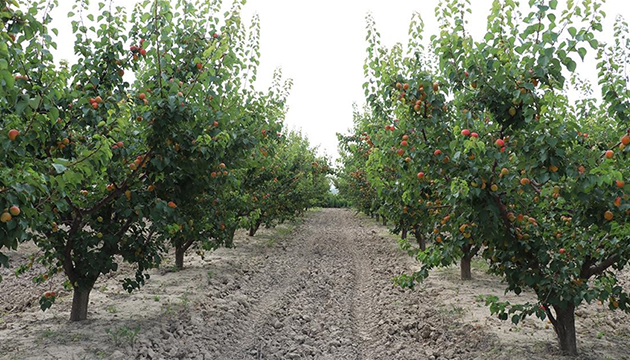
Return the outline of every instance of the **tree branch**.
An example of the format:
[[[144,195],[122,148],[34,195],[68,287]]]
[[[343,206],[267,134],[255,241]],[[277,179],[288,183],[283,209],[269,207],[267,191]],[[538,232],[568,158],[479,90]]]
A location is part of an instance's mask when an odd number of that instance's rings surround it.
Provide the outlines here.
[[[116,236],[119,238],[123,236],[130,227],[132,224],[134,220],[134,216],[130,216],[126,221],[125,223],[117,233]]]
[[[618,258],[618,254],[613,254],[599,264],[594,266],[589,267],[588,272],[588,277],[590,278],[591,276],[600,274],[615,263],[616,262]]]
[[[189,239],[182,247],[183,250],[186,251],[191,247],[194,242],[194,239]]]
[[[123,182],[120,186],[116,186],[116,188],[106,197],[91,208],[89,209],[84,209],[81,211],[85,214],[94,214],[118,195],[122,193],[130,187],[128,183],[130,179],[137,178],[137,174],[141,169],[143,165],[147,162],[153,150],[154,149],[150,149],[143,158],[141,163],[137,166],[136,170],[132,171],[129,175]]]
[[[509,230],[513,227],[509,219],[508,213],[506,208],[503,204],[500,198],[497,196],[492,195],[493,200],[494,199],[496,204],[499,208],[499,212],[504,224],[506,232],[507,235],[508,233],[508,238],[512,239],[514,238],[512,232]]]

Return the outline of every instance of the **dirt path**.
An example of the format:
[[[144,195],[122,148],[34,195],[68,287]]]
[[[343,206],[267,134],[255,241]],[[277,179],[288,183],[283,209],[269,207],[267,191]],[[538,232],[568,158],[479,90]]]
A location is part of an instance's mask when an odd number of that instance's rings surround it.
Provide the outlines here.
[[[171,271],[168,263],[154,272],[146,286],[131,294],[122,293],[119,282],[131,268],[122,266],[121,271],[99,280],[91,296],[88,320],[80,323],[67,322],[72,295],[60,289],[60,279],[54,279],[44,287],[32,285],[28,277],[14,278],[5,268],[0,290],[12,296],[0,297],[0,359],[275,359],[538,359],[563,359],[557,353],[553,331],[534,318],[517,327],[492,317],[479,296],[489,294],[503,295],[503,287],[498,279],[484,274],[481,260],[473,270],[474,280],[463,283],[458,279],[456,268],[438,270],[414,292],[393,287],[392,276],[411,272],[418,264],[398,247],[396,239],[385,228],[350,210],[326,209],[309,213],[304,223],[296,228],[281,226],[276,229],[263,229],[252,239],[243,232],[237,233],[235,249],[220,249],[204,259],[187,254],[184,271]],[[592,306],[579,310],[586,316],[577,325],[589,333],[579,333],[583,359],[628,359],[629,316]],[[37,297],[45,290],[59,291],[61,295],[52,309],[44,313],[35,308]],[[26,246],[10,256],[17,262],[35,248]]]
[[[404,292],[392,286],[392,276],[409,270],[408,257],[396,249],[396,243],[384,238],[371,228],[363,226],[349,210],[325,210],[312,215],[295,233],[269,251],[242,258],[241,264],[250,276],[226,280],[238,282],[239,286],[223,296],[219,295],[204,304],[211,307],[197,327],[193,321],[182,321],[183,331],[195,335],[180,337],[178,347],[185,348],[184,342],[201,344],[200,351],[208,359],[301,359],[306,358],[329,359],[422,359],[443,357],[445,353],[449,359],[474,357],[475,352],[480,355],[485,336],[476,336],[472,326],[458,329],[449,329],[449,320],[430,303],[423,302],[418,293]],[[146,348],[156,349],[162,347],[159,340],[140,347],[138,354],[146,355]],[[454,346],[456,342],[465,342],[472,353],[465,354],[465,349]],[[226,272],[218,269],[217,276],[226,277]]]

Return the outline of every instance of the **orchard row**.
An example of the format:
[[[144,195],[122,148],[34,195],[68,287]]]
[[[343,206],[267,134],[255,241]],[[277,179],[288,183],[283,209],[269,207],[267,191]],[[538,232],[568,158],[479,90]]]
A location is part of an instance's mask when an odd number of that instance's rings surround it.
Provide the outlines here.
[[[460,263],[462,280],[471,278],[471,259],[477,255],[489,263],[490,272],[503,278],[508,291],[518,294],[527,289],[536,295],[538,303],[512,304],[491,296],[487,300],[491,312],[516,324],[529,315],[552,321],[561,349],[569,355],[577,354],[574,312],[584,302],[600,301],[612,308],[630,312],[630,295],[617,281],[617,271],[627,266],[630,255],[630,200],[628,196],[630,125],[630,91],[627,64],[630,59],[629,28],[622,17],[616,19],[613,42],[605,45],[596,40],[604,17],[600,1],[579,1],[558,5],[558,1],[531,1],[524,8],[511,1],[495,1],[489,13],[487,31],[482,41],[471,38],[467,23],[471,8],[469,0],[442,0],[436,10],[440,30],[424,47],[422,21],[417,13],[411,22],[409,45],[384,49],[372,18],[368,17],[368,52],[365,67],[366,108],[356,110],[352,133],[339,136],[343,167],[336,184],[342,195],[363,212],[383,217],[405,240],[411,232],[416,241],[404,240],[404,247],[423,265],[417,273],[396,278],[398,285],[411,287],[428,276],[430,268]],[[597,70],[602,98],[580,76],[577,63],[593,52],[597,57]]]
[[[43,282],[55,275],[67,277],[66,286],[74,291],[71,320],[86,319],[89,294],[99,276],[117,270],[119,258],[132,264],[137,272],[121,284],[128,291],[139,288],[148,277],[147,270],[158,266],[170,247],[175,249],[176,265],[183,268],[185,251],[194,248],[200,252],[231,245],[236,228],[247,228],[253,236],[260,225],[270,226],[297,217],[327,194],[329,166],[301,135],[284,130],[285,104],[291,85],[277,72],[268,91],[254,89],[259,58],[259,23],[256,17],[247,28],[240,17],[244,1],[236,1],[221,19],[221,1],[142,1],[128,14],[124,7],[113,8],[111,2],[98,4],[96,12],[86,1],[77,1],[69,15],[75,39],[72,64],[55,58],[51,24],[52,2],[11,0],[0,12],[0,149],[0,266],[10,266],[2,250],[17,248],[21,242],[32,241],[42,250],[26,264],[13,264],[21,274],[38,262],[47,270],[33,280]],[[52,306],[57,293],[48,291],[40,300],[42,310]]]

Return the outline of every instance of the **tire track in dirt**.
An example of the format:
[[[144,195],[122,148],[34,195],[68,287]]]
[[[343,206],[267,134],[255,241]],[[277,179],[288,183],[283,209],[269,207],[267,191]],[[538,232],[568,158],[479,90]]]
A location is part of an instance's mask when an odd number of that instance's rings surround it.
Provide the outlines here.
[[[275,284],[266,291],[252,307],[249,317],[250,322],[249,331],[243,336],[226,345],[230,352],[216,354],[218,358],[243,358],[243,354],[257,358],[297,358],[323,356],[329,356],[336,359],[357,358],[357,330],[351,309],[355,300],[354,292],[356,279],[353,258],[346,245],[349,240],[340,229],[338,221],[332,213],[322,212],[311,218],[289,242],[283,244],[286,250],[271,256],[276,258],[263,268],[259,274],[267,280],[276,280]],[[241,347],[242,351],[231,352]]]

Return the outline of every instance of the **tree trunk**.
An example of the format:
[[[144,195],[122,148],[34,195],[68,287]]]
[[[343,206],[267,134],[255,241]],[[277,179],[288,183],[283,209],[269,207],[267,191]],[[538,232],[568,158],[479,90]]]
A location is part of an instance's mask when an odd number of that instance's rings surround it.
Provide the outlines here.
[[[421,231],[419,227],[420,226],[415,225],[414,228],[415,237],[419,246],[420,250],[422,250],[422,251],[426,250],[426,243]]]
[[[378,223],[380,221],[380,217],[379,214],[377,214],[375,215],[375,219]]]
[[[184,257],[186,250],[183,244],[176,246],[175,255],[175,264],[177,268],[177,269],[182,270],[184,266]]]
[[[383,226],[387,226],[387,218],[384,216],[382,216],[382,222]]]
[[[575,306],[572,304],[567,304],[567,306],[563,309],[557,306],[553,305],[556,315],[556,320],[551,322],[558,337],[561,350],[565,355],[574,356],[578,356],[575,327]]]
[[[175,260],[175,264],[178,270],[182,270],[184,266],[184,256],[186,251],[193,245],[194,241],[191,239],[183,243],[177,244],[176,247]],[[185,239],[179,239],[182,241]]]
[[[79,321],[87,319],[88,306],[89,300],[89,296],[93,285],[86,289],[78,288],[74,288],[73,293],[73,298],[71,310],[70,321]]]
[[[251,237],[252,237],[255,235],[261,224],[261,222],[259,218],[258,220],[250,226],[249,233],[248,235]]]
[[[470,280],[472,279],[471,268],[471,263],[472,257],[470,256],[466,256],[466,255],[461,258],[460,263],[460,268],[461,280]]]
[[[403,240],[407,238],[407,228],[403,227],[401,231],[401,239],[403,239]]]
[[[233,242],[236,229],[236,227],[231,227],[233,228],[228,229],[228,237],[225,241],[225,247],[229,248],[233,248],[234,246],[234,242]]]
[[[374,213],[371,213],[370,216],[373,220],[375,216]]]

